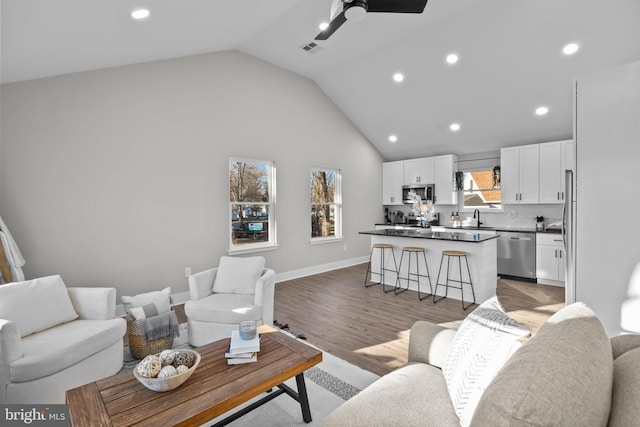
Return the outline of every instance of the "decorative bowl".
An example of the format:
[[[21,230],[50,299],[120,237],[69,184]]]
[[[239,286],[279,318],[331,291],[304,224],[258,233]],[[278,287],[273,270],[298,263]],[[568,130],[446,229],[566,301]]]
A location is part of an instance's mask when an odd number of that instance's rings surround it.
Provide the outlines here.
[[[143,377],[137,372],[138,364],[133,370],[133,375],[142,385],[151,390],[158,392],[164,392],[175,389],[188,380],[200,363],[201,357],[199,353],[193,350],[185,349],[179,349],[175,352],[185,352],[193,354],[195,359],[193,365],[186,371],[182,373],[164,378]],[[159,356],[160,352],[155,355]]]

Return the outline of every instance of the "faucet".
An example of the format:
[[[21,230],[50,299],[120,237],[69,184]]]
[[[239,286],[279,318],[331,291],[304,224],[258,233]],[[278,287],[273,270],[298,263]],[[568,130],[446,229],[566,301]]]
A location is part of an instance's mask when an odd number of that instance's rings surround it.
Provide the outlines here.
[[[480,213],[479,209],[475,209],[473,214],[473,218],[476,219],[477,217],[477,228],[480,228],[480,226],[482,223],[480,220]]]

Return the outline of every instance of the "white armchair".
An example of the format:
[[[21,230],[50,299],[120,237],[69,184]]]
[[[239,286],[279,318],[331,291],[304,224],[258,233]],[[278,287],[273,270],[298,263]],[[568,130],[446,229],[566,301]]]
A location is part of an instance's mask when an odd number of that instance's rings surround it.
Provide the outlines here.
[[[237,329],[240,322],[247,320],[253,320],[260,324],[273,325],[275,278],[275,271],[263,267],[266,260],[262,257],[221,257],[219,268],[214,268],[189,276],[190,299],[185,305],[185,311],[188,321],[189,344],[196,347],[230,336],[232,330]]]
[[[67,288],[59,275],[8,284],[0,286],[0,404],[61,404],[65,402],[65,391],[117,373],[123,367],[123,340],[126,330],[126,324],[123,318],[115,318],[116,288]]]

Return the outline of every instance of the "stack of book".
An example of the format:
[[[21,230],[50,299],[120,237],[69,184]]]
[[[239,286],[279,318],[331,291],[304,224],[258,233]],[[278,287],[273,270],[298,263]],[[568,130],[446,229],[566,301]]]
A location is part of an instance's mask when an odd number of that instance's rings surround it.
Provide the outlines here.
[[[230,344],[225,353],[228,365],[240,364],[245,363],[249,363],[257,361],[257,354],[260,350],[260,337],[258,333],[253,339],[247,340],[241,339],[239,335],[239,331],[235,330],[232,332]]]

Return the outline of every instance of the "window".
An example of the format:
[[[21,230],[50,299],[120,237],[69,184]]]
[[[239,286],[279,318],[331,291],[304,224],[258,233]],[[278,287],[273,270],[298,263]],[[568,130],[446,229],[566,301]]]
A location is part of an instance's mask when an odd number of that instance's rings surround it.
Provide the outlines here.
[[[463,208],[474,209],[501,209],[501,192],[499,178],[499,174],[495,175],[493,170],[482,170],[484,171],[464,172],[463,197]]]
[[[275,167],[273,163],[268,161],[259,161],[231,159],[229,163],[230,213],[231,226],[230,251],[239,250],[253,251],[276,246],[275,219]]]
[[[341,176],[339,170],[321,169],[312,169],[310,177],[310,190],[311,198],[310,202],[311,226],[311,238],[316,241],[340,238],[342,237],[341,220]]]

